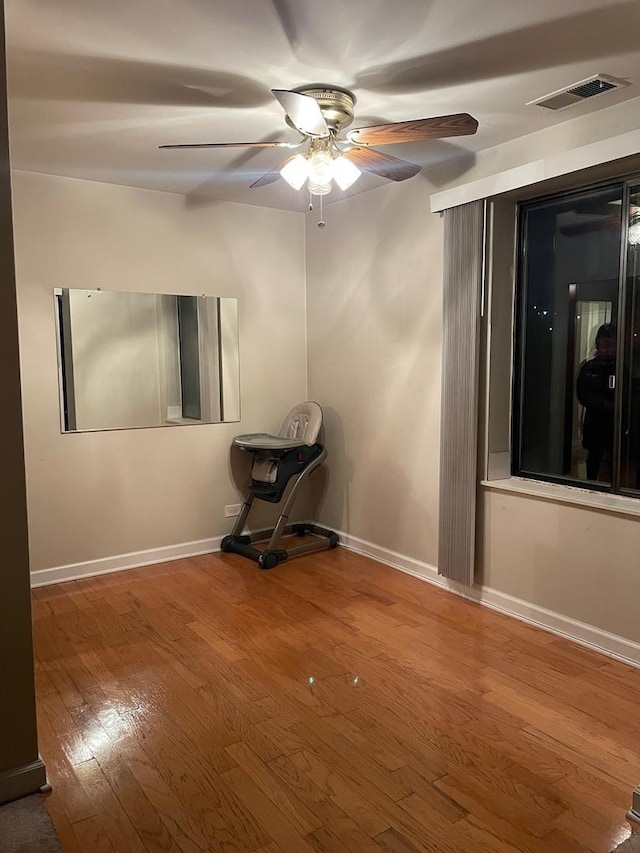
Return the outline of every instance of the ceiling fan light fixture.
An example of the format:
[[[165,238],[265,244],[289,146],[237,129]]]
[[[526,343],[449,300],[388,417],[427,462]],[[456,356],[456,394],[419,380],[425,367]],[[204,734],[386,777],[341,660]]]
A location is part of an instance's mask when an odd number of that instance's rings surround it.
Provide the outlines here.
[[[248,142],[194,143],[161,145],[160,148],[202,148],[221,149],[235,147],[295,149],[307,145],[305,154],[287,158],[251,184],[251,188],[273,184],[281,176],[296,190],[302,189],[306,179],[311,195],[321,196],[330,192],[334,180],[343,191],[349,188],[363,171],[394,181],[403,181],[413,177],[421,170],[421,166],[378,151],[375,146],[393,145],[474,134],[478,128],[478,121],[467,113],[463,113],[373,125],[352,129],[341,139],[341,134],[353,122],[355,98],[352,92],[335,85],[316,84],[301,86],[293,90],[271,89],[272,93],[284,110],[286,124],[297,131],[301,138],[296,142],[280,140]]]
[[[347,189],[361,176],[361,170],[353,163],[344,156],[341,155],[333,161],[333,176],[339,187],[343,190]]]
[[[309,161],[305,155],[299,154],[290,159],[280,171],[281,175],[293,189],[299,190],[307,179],[309,172]]]
[[[326,186],[330,187],[333,177],[333,159],[328,151],[322,150],[318,151],[314,151],[309,160],[308,176],[310,185],[325,187]]]

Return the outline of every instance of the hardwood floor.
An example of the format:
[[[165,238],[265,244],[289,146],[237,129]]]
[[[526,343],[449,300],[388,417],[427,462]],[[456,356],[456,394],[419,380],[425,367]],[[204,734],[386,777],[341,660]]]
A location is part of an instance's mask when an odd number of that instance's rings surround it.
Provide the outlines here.
[[[640,672],[342,549],[304,557],[266,573],[236,555],[212,555],[39,589],[33,594],[40,745],[54,789],[46,803],[67,853],[120,853],[221,851],[399,853],[472,851],[534,853],[606,853],[630,833],[625,817],[633,788],[640,782]]]

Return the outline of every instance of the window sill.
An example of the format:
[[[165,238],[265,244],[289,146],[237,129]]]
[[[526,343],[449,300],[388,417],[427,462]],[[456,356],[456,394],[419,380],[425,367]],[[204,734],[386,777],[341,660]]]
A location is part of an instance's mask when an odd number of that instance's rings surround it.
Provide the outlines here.
[[[499,491],[516,493],[539,499],[585,507],[596,510],[631,516],[640,517],[640,499],[617,495],[612,495],[580,488],[517,477],[512,477],[500,480],[482,480],[480,484],[483,488]]]

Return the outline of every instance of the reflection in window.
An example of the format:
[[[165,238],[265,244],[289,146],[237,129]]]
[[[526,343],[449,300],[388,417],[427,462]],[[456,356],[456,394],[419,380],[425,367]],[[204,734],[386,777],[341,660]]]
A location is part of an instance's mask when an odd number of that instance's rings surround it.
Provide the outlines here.
[[[587,480],[610,482],[613,451],[615,387],[616,352],[616,326],[611,322],[610,311],[605,309],[604,322],[598,323],[595,338],[595,352],[593,356],[582,361],[576,382],[577,399],[582,409],[580,429],[581,445],[587,453],[584,465]],[[576,466],[576,473],[579,478],[584,479],[581,459]],[[577,461],[578,457],[572,454],[572,461]]]
[[[636,181],[614,183],[606,187],[527,203],[520,206],[519,257],[519,313],[518,317],[513,472],[525,476],[584,485],[591,488],[640,497],[640,182]]]
[[[608,486],[612,481],[614,411],[620,250],[623,186],[619,185],[595,192],[580,193],[521,206],[520,284],[521,302],[520,330],[519,403],[516,440],[518,473],[554,480],[591,481]]]

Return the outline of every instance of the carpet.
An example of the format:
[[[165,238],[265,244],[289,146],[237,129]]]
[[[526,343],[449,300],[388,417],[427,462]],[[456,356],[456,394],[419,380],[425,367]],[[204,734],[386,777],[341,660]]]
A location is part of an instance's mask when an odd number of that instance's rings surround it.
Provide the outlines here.
[[[1,806],[0,811],[0,853],[63,853],[63,849],[59,842],[41,795],[35,794]]]
[[[613,853],[640,853],[640,831],[635,831],[628,839],[614,849]]]

